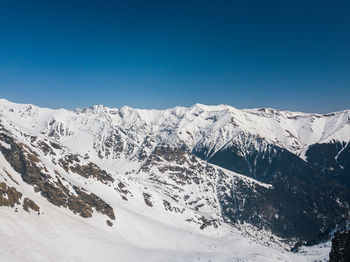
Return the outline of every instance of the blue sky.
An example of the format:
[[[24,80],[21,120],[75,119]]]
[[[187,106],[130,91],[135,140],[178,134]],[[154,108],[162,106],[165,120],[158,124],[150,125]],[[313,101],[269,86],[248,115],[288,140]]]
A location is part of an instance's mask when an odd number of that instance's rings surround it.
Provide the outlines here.
[[[0,6],[0,97],[16,102],[31,103],[54,108],[62,107],[71,109],[98,104],[114,107],[126,105],[142,108],[166,108],[178,105],[189,106],[195,103],[212,104],[228,104],[238,108],[266,107],[311,112],[328,112],[350,108],[350,4],[349,0],[317,1],[310,0],[260,1],[135,1],[26,1],[2,0]]]

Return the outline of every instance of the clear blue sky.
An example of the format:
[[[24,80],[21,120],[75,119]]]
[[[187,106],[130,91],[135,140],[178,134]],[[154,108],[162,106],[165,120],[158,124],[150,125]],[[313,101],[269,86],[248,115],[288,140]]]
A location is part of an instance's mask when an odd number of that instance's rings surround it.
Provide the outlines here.
[[[350,0],[324,0],[227,1],[173,1],[169,0],[153,1],[79,1],[75,0],[65,1],[30,1],[0,0],[0,97],[17,102],[31,103],[54,108],[64,107],[70,109],[98,104],[114,107],[126,105],[142,108],[166,108],[178,105],[189,106],[195,103],[214,104],[228,104],[238,108],[269,107],[310,112],[328,112],[350,108]]]

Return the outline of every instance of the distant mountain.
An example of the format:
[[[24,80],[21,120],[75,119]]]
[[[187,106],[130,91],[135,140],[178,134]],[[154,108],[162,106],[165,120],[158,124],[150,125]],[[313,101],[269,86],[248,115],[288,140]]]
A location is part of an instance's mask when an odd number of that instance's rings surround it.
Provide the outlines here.
[[[144,110],[127,107],[116,109],[99,106],[71,111],[61,109],[55,110],[0,100],[0,207],[0,218],[6,222],[0,228],[1,234],[23,234],[22,241],[12,237],[3,244],[21,251],[16,255],[0,249],[11,260],[21,260],[26,251],[22,248],[34,239],[44,250],[45,243],[52,240],[52,231],[64,243],[66,234],[60,236],[58,228],[65,228],[62,232],[72,232],[78,227],[103,247],[90,251],[111,255],[115,252],[124,254],[124,260],[137,260],[137,254],[143,254],[144,261],[164,261],[171,257],[176,261],[188,261],[200,258],[215,261],[263,261],[313,260],[327,256],[330,250],[329,242],[316,247],[304,248],[302,253],[284,252],[296,243],[317,243],[327,240],[337,224],[350,218],[350,110],[326,114],[310,114],[276,110],[267,108],[240,110],[225,105],[211,106],[196,104],[189,108],[180,107],[164,110]],[[57,260],[64,260],[81,253],[82,249],[71,243],[67,257],[54,251],[42,256],[29,252],[37,260],[47,261],[49,255]],[[38,221],[48,226],[45,236],[33,236],[27,232],[41,230]],[[107,246],[108,242],[121,245],[113,251]],[[29,221],[24,230],[16,228],[24,221]],[[104,261],[102,254],[91,261]],[[92,253],[84,259],[93,259]]]

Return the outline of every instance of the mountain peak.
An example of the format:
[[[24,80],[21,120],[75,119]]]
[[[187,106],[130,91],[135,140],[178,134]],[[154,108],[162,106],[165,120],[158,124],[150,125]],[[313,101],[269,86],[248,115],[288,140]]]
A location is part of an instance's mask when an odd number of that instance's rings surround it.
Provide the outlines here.
[[[198,109],[204,111],[219,111],[224,110],[230,108],[230,106],[221,104],[219,105],[208,105],[197,103],[190,107],[190,109]]]

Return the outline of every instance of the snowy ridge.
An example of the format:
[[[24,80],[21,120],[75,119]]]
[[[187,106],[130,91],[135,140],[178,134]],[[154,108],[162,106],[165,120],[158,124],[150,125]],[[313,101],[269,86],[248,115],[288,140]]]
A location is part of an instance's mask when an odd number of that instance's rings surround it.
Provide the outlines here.
[[[276,110],[264,108],[260,109],[239,110],[226,105],[208,106],[196,104],[189,108],[180,107],[164,110],[148,110],[136,109],[125,106],[119,109],[105,107],[100,105],[74,111],[46,109],[31,105],[25,105],[12,103],[5,100],[0,100],[0,112],[9,119],[32,133],[39,133],[47,135],[56,130],[56,138],[62,140],[67,146],[72,143],[71,149],[85,145],[79,152],[86,152],[97,139],[106,139],[113,129],[125,139],[124,143],[135,146],[140,146],[148,136],[157,142],[161,142],[176,146],[183,144],[191,150],[200,147],[207,147],[211,155],[243,134],[265,139],[269,142],[280,146],[298,155],[303,154],[311,144],[324,143],[335,141],[346,142],[350,141],[350,110],[346,110],[328,114],[310,114]]]

